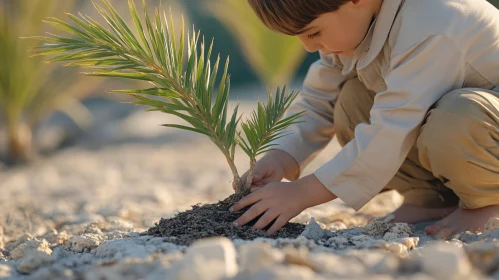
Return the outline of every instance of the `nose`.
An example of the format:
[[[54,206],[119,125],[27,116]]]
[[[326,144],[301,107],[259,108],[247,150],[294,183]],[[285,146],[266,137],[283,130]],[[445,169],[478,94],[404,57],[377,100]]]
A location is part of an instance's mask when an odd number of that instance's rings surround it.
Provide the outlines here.
[[[313,53],[318,51],[322,48],[320,44],[308,44],[304,45],[304,46],[307,51],[308,52]]]
[[[308,39],[303,39],[301,40],[303,44],[305,49],[309,52],[311,53],[319,51],[321,48],[322,50],[322,46],[321,44],[314,40]]]

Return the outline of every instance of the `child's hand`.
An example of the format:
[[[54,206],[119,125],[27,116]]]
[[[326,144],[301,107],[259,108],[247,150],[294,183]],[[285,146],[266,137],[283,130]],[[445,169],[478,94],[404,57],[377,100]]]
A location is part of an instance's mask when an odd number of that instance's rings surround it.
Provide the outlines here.
[[[255,190],[273,182],[280,182],[284,178],[290,177],[296,179],[297,175],[299,172],[299,167],[295,160],[290,155],[283,151],[277,150],[272,150],[266,154],[261,159],[257,161],[253,174],[252,182],[253,190]],[[248,170],[241,176],[241,182],[245,182],[248,175]],[[234,181],[232,184],[234,191],[237,187]]]
[[[274,233],[286,224],[291,219],[300,213],[306,208],[302,202],[304,193],[302,189],[298,185],[293,182],[275,182],[269,184],[262,188],[248,195],[232,206],[231,211],[238,211],[254,203],[255,204],[233,223],[236,226],[241,226],[249,222],[260,215],[265,213],[256,223],[252,229],[263,229],[276,218],[277,219],[268,231],[269,234]]]
[[[307,208],[327,202],[336,198],[336,196],[323,186],[321,182],[312,174],[293,182],[281,182],[271,183],[266,186],[248,195],[232,206],[231,211],[239,211],[247,206],[252,205],[244,214],[235,221],[235,226],[241,226],[261,215],[265,213],[256,223],[253,227],[255,229],[263,229],[275,219],[277,219],[268,231],[269,234],[273,234],[287,223],[291,219]]]

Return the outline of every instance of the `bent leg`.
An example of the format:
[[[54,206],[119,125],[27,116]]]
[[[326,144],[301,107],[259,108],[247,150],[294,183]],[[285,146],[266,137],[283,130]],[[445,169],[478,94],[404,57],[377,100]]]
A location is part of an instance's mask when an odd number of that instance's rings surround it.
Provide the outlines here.
[[[446,94],[429,113],[426,123],[422,127],[417,143],[421,164],[458,195],[460,208],[434,226],[427,227],[427,234],[439,234],[445,238],[457,232],[481,230],[490,218],[499,216],[499,161],[499,93],[481,89],[460,89]]]
[[[404,204],[417,207],[432,208],[444,208],[458,205],[458,199],[453,192],[449,189],[428,170],[423,167],[419,161],[418,150],[413,146],[408,156],[397,173],[384,190],[397,190],[404,198]],[[347,81],[344,85],[334,108],[335,133],[342,147],[354,138],[354,131],[356,126],[361,123],[370,121],[370,111],[374,103],[375,93],[370,91],[356,78]],[[408,219],[401,218],[410,222],[417,222],[419,218],[418,216]],[[445,214],[441,214],[433,218],[439,218]],[[412,207],[409,212],[414,212]]]

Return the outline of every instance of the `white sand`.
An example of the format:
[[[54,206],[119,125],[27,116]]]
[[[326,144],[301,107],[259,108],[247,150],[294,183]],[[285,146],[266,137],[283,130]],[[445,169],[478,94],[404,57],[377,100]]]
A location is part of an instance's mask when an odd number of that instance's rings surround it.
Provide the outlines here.
[[[64,150],[31,166],[0,172],[0,279],[219,279],[224,276],[235,279],[440,279],[483,279],[478,271],[484,271],[499,280],[499,273],[494,273],[499,266],[499,242],[494,241],[499,232],[492,228],[489,233],[480,236],[471,234],[460,237],[466,244],[458,240],[434,243],[420,233],[412,234],[405,225],[384,223],[372,224],[365,228],[367,214],[380,215],[387,214],[401,203],[400,197],[393,193],[387,193],[373,201],[359,213],[347,208],[340,202],[333,202],[306,210],[292,221],[307,223],[313,218],[320,224],[311,223],[306,235],[314,239],[280,240],[235,241],[213,245],[224,253],[203,255],[202,250],[193,248],[191,253],[184,256],[186,248],[167,243],[163,239],[138,235],[163,217],[170,217],[194,204],[215,202],[231,194],[231,174],[223,157],[209,140],[192,133],[157,126],[172,120],[164,114],[137,112],[122,121],[102,123],[75,147]],[[310,173],[339,149],[334,141],[306,170],[305,174]],[[241,174],[248,165],[244,153],[238,152],[236,162]],[[243,112],[254,105],[243,102]],[[231,246],[235,246],[237,258],[230,254]]]

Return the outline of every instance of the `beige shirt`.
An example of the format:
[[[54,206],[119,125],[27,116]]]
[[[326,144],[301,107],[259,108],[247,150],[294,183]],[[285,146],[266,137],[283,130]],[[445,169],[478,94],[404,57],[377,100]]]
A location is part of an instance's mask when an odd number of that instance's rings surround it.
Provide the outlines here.
[[[321,55],[321,59],[311,66],[304,82],[303,89],[288,111],[287,115],[306,110],[305,122],[289,127],[291,135],[276,140],[274,148],[286,151],[299,163],[301,170],[327,145],[334,135],[333,110],[343,83],[348,79],[357,76],[369,90],[377,92],[370,116],[370,123],[359,124],[355,130],[355,139],[350,142],[333,158],[314,172],[315,176],[334,194],[356,210],[360,209],[385,187],[398,170],[415,142],[420,127],[429,108],[445,94],[455,89],[469,87],[498,90],[499,80],[499,11],[485,0],[384,0],[380,13],[364,39],[355,52],[353,58],[334,55]]]

